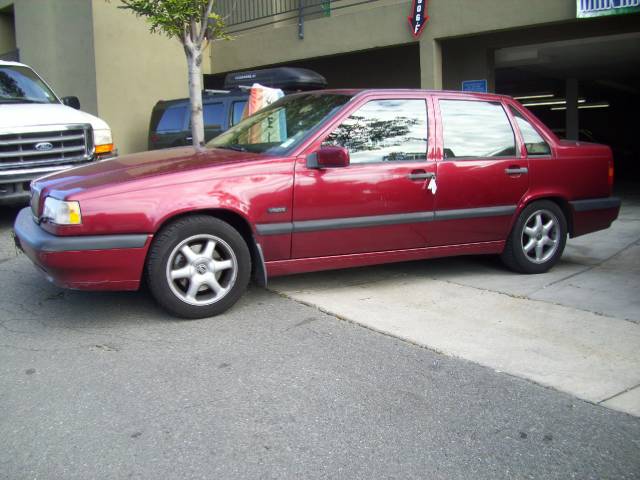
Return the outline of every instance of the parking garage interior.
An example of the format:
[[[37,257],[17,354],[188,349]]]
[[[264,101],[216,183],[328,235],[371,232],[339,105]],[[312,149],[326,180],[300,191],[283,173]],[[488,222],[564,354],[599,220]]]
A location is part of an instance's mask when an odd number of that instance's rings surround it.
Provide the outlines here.
[[[640,106],[640,33],[628,33],[575,40],[568,40],[496,50],[495,79],[497,92],[515,96],[534,113],[560,137],[607,144],[612,147],[618,183],[640,183],[640,170],[638,166],[640,151],[637,140],[637,117]],[[577,103],[577,115],[570,113],[572,95]]]

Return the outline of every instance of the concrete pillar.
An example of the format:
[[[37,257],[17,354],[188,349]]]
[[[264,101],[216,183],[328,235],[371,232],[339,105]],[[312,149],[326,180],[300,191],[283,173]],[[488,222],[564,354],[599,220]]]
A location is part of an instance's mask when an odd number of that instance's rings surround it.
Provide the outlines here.
[[[440,42],[441,47],[442,83],[444,90],[460,90],[464,80],[487,80],[487,87],[489,92],[495,92],[495,56],[494,49],[486,45],[482,39],[474,38],[466,38],[462,39],[451,39]]]
[[[566,138],[570,140],[578,140],[579,136],[579,121],[578,98],[578,80],[574,78],[570,78],[566,80],[565,92],[566,104]]]
[[[442,52],[440,43],[435,39],[425,36],[419,42],[420,55],[421,88],[438,90],[442,89]]]

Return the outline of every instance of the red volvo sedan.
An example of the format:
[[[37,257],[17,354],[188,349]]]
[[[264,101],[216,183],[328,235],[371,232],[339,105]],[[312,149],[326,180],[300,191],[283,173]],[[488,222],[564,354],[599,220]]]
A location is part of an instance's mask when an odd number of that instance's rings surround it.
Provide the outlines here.
[[[212,140],[203,151],[181,148],[130,155],[43,177],[33,182],[31,207],[21,210],[15,223],[16,242],[49,279],[62,287],[91,290],[135,290],[144,276],[156,301],[173,314],[188,318],[208,317],[225,311],[241,297],[251,277],[264,286],[268,277],[303,272],[466,254],[499,254],[510,269],[525,273],[541,273],[550,269],[562,255],[566,239],[609,227],[619,214],[620,200],[612,196],[613,162],[609,146],[561,140],[512,98],[497,95],[415,90],[332,90],[287,96]]]

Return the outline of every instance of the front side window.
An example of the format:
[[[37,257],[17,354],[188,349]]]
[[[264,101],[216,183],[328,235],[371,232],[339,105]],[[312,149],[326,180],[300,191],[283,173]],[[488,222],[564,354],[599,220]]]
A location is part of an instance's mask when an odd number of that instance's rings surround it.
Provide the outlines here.
[[[214,128],[222,128],[224,121],[224,107],[223,103],[206,103],[203,107],[203,111],[204,123],[205,127]]]
[[[508,118],[501,104],[497,102],[471,101],[460,100],[439,100],[443,129],[444,159],[490,158],[495,157],[516,156],[515,142],[515,136]]]
[[[284,154],[297,146],[316,130],[324,121],[338,110],[351,99],[351,95],[337,94],[306,93],[287,96],[248,117],[221,135],[207,143],[207,147],[280,155]]]
[[[326,138],[325,144],[344,147],[349,150],[351,164],[395,161],[419,161],[426,160],[427,146],[427,111],[425,101],[416,99],[371,100],[351,115]]]
[[[0,103],[59,103],[54,94],[42,81],[33,70],[27,67],[12,65],[0,66]]]
[[[530,122],[518,111],[514,108],[510,107],[512,113],[521,132],[526,149],[529,156],[546,156],[550,155],[551,151],[549,146]]]
[[[186,105],[181,105],[179,106],[171,106],[166,109],[157,127],[157,132],[162,133],[171,132],[175,132],[183,130],[186,111]]]

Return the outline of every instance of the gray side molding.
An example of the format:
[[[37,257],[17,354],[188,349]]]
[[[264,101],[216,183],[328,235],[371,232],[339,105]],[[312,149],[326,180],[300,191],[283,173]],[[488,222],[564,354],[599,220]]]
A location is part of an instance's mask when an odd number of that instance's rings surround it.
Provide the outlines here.
[[[256,224],[256,230],[259,235],[272,235],[331,230],[370,227],[411,223],[421,223],[425,222],[501,216],[513,215],[518,207],[514,205],[504,205],[506,206],[486,207],[464,209],[416,212],[396,214],[326,219],[266,224]]]

